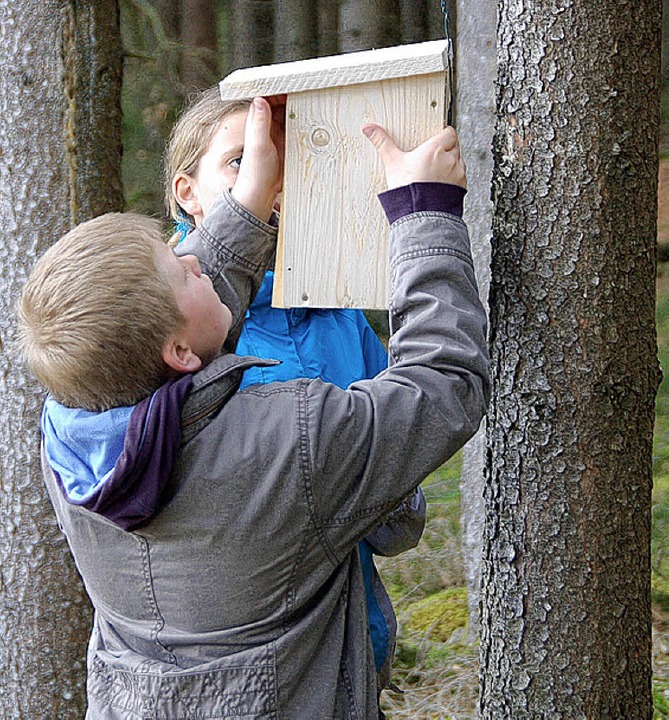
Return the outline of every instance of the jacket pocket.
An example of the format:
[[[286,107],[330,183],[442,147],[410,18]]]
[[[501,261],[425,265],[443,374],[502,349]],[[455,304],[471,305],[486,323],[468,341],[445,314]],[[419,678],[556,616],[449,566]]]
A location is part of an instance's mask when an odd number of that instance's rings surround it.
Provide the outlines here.
[[[179,671],[161,663],[152,663],[145,671],[131,670],[114,656],[104,652],[97,654],[89,664],[87,687],[89,708],[87,716],[94,720],[215,720],[227,718],[269,720],[278,720],[276,678],[274,655],[268,648],[261,652],[255,651],[253,660],[248,662],[236,658],[226,658],[186,671]]]

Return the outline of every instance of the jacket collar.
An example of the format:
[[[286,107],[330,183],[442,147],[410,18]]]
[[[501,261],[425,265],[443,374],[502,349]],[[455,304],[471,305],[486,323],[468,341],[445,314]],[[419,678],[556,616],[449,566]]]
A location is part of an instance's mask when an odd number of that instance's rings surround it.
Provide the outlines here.
[[[181,445],[187,443],[205,427],[237,390],[241,382],[243,372],[250,367],[257,366],[265,367],[280,364],[280,361],[247,356],[239,356],[232,354],[222,354],[202,370],[193,375],[191,390],[183,405],[181,413]]]

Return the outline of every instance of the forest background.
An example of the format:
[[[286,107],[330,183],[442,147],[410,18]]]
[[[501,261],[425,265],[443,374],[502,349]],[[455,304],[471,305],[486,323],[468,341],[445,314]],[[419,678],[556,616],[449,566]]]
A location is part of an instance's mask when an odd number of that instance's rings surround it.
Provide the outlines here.
[[[165,142],[179,109],[196,89],[210,86],[237,68],[444,37],[444,18],[439,0],[377,4],[383,11],[361,22],[355,3],[340,2],[339,14],[306,9],[303,2],[227,2],[212,0],[123,0],[121,25],[125,57],[123,85],[123,178],[126,209],[164,218],[161,160]],[[394,680],[407,693],[385,693],[384,707],[391,718],[468,718],[474,716],[477,691],[478,650],[467,629],[468,611],[461,544],[460,511],[460,460],[459,456],[423,484],[430,506],[426,531],[418,548],[398,558],[382,560],[381,571],[397,610],[400,628]],[[668,14],[665,1],[663,44],[661,157],[658,229],[657,325],[660,362],[666,373],[657,397],[655,433],[652,550],[652,591],[654,630],[653,691],[655,719],[669,718],[669,379],[665,368],[669,368],[669,71]],[[386,331],[383,313],[369,313],[370,320],[381,335]],[[445,3],[454,28],[454,3]],[[349,22],[353,31],[347,37],[340,24]]]
[[[495,391],[490,406],[485,469],[470,473],[469,451],[424,483],[430,503],[429,525],[419,549],[382,567],[401,619],[395,681],[406,693],[387,693],[384,702],[391,718],[468,718],[473,716],[478,652],[472,610],[471,556],[484,557],[481,645],[481,698],[485,720],[527,717],[663,717],[667,715],[667,417],[660,388],[655,439],[655,483],[653,513],[654,711],[651,695],[650,515],[653,409],[657,379],[655,325],[665,368],[664,265],[660,265],[656,324],[655,259],[660,0],[602,0],[588,5],[570,0],[459,0],[456,44],[457,124],[468,161],[470,184],[466,210],[476,245],[493,247],[492,262],[478,262],[477,272],[491,271],[491,352]],[[86,217],[123,206],[162,217],[160,154],[177,110],[192,88],[209,86],[233,68],[444,37],[440,0],[226,0],[121,0],[124,56],[124,200],[121,192],[117,94],[121,72],[116,0],[62,1],[8,0],[2,6],[2,97],[0,174],[9,180],[3,210],[3,318],[11,318],[13,293],[47,237]],[[8,356],[3,380],[2,505],[0,596],[0,704],[6,717],[81,717],[83,648],[90,624],[90,611],[36,479],[36,421],[41,395]],[[470,545],[468,493],[486,501],[484,544]],[[1,346],[7,347],[8,327],[2,326]]]

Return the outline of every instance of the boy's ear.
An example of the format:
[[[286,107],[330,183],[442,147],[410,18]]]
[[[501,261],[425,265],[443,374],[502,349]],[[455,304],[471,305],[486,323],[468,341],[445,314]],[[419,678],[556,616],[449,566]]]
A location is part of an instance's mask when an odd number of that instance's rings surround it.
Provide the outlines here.
[[[162,351],[162,357],[164,361],[169,367],[182,374],[194,372],[200,369],[202,365],[202,361],[193,351],[189,345],[181,343],[177,337],[172,337],[164,345]]]
[[[174,177],[172,184],[172,190],[177,202],[181,208],[193,217],[201,215],[202,209],[197,190],[197,183],[192,177],[185,173],[181,172]]]

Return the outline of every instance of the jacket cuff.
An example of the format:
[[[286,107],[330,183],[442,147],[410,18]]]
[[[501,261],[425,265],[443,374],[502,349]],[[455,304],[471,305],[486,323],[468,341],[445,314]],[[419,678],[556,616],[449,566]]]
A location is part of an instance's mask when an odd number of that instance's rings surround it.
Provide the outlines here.
[[[415,212],[426,211],[436,211],[445,212],[461,218],[463,213],[463,203],[466,189],[455,185],[437,182],[417,182],[380,193],[378,196],[390,224],[400,218]]]

